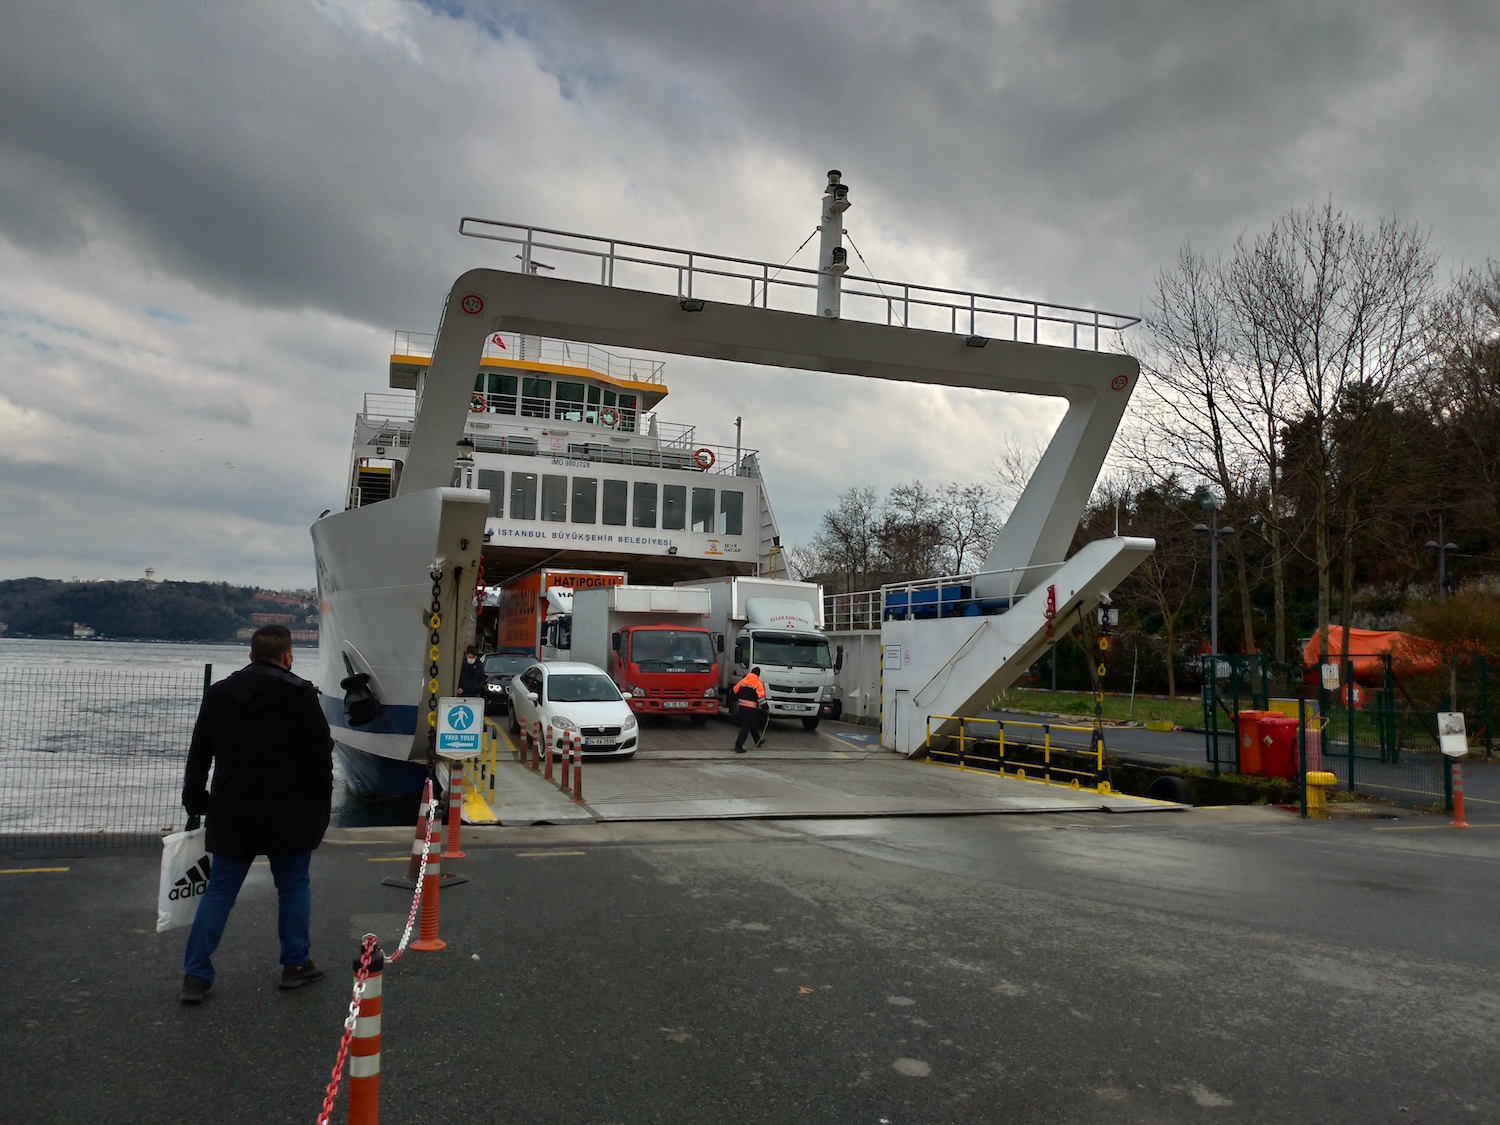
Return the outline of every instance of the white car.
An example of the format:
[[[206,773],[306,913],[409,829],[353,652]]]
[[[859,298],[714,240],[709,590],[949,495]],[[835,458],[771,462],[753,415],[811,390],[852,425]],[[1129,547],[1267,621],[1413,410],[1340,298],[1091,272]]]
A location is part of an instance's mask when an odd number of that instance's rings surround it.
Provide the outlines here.
[[[638,720],[609,676],[593,664],[573,662],[536,662],[512,679],[508,689],[511,734],[518,735],[523,727],[534,730],[540,720],[544,740],[547,726],[551,724],[555,746],[565,737],[581,737],[585,756],[627,758],[635,754],[638,743]]]

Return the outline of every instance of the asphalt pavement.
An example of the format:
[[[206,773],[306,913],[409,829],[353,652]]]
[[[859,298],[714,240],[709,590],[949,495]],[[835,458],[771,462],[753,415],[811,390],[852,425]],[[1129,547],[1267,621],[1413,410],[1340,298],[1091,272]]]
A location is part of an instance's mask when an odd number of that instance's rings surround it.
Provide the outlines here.
[[[410,954],[385,975],[381,1107],[385,1122],[1112,1122],[1283,1121],[1436,1122],[1500,1120],[1494,1029],[1500,1014],[1500,830],[1448,830],[1433,816],[1362,822],[1303,822],[1274,810],[1240,808],[1123,816],[1091,811],[1018,816],[572,825],[468,830],[460,868],[471,882],[442,893],[443,953]],[[348,963],[367,928],[394,947],[408,899],[379,882],[410,850],[409,831],[337,829],[314,856],[314,956],[333,971],[325,982],[289,994],[277,991],[274,892],[264,866],[253,870],[217,958],[218,986],[200,1009],[176,1002],[184,932],[154,933],[155,853],[19,853],[0,867],[7,986],[0,1014],[0,1120],[64,1122],[308,1122],[317,1113],[348,1000]]]

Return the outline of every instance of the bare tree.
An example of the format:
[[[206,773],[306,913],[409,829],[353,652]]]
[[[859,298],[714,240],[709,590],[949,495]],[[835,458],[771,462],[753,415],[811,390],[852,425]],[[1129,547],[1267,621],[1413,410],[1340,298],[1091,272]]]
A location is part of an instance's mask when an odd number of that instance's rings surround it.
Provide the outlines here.
[[[938,515],[939,527],[949,573],[964,574],[966,565],[978,565],[987,554],[1002,524],[995,511],[999,500],[994,488],[981,483],[965,485],[950,483],[941,489]]]
[[[1333,549],[1351,551],[1357,527],[1355,515],[1373,470],[1378,467],[1376,415],[1388,408],[1390,395],[1416,371],[1421,357],[1421,328],[1432,294],[1435,261],[1424,234],[1391,218],[1370,231],[1329,204],[1290,212],[1275,224],[1275,245],[1267,235],[1255,241],[1264,258],[1268,284],[1257,311],[1266,333],[1284,344],[1293,389],[1279,422],[1302,429],[1302,456],[1297,464],[1313,494],[1313,527],[1319,601],[1317,625],[1320,659],[1327,661]],[[1346,627],[1352,604],[1352,564],[1345,569],[1343,598]],[[1337,499],[1342,499],[1346,517],[1339,542],[1331,534]]]
[[[1007,436],[1002,439],[999,450],[992,464],[995,487],[995,501],[999,519],[1006,519],[1032,476],[1044,452],[1044,446],[1036,440],[1025,442],[1017,441]]]
[[[878,534],[881,559],[885,569],[892,577],[901,579],[927,577],[938,573],[943,539],[940,496],[917,480],[892,488],[881,509]]]
[[[840,592],[850,592],[868,589],[873,583],[879,569],[880,530],[877,512],[877,497],[874,489],[867,486],[852,486],[839,495],[837,507],[823,514],[818,532],[811,545],[834,575],[840,576],[844,588]]]
[[[1240,419],[1236,404],[1245,400],[1244,372],[1236,354],[1237,337],[1236,310],[1223,261],[1204,257],[1185,244],[1174,266],[1159,273],[1150,308],[1144,318],[1153,345],[1140,357],[1148,394],[1142,408],[1153,423],[1135,458],[1142,470],[1156,478],[1166,466],[1209,480],[1217,487],[1230,520],[1248,515],[1244,484],[1255,475],[1247,447],[1235,424]],[[1250,575],[1241,539],[1231,538],[1227,545],[1235,567],[1246,650],[1256,651]]]

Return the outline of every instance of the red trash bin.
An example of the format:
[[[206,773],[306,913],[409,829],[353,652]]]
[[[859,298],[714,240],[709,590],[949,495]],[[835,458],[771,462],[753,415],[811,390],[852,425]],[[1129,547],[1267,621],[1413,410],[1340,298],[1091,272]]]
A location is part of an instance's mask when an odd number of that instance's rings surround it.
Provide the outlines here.
[[[1245,776],[1254,775],[1262,773],[1262,754],[1258,723],[1265,716],[1275,716],[1274,712],[1254,710],[1240,710],[1237,716],[1237,729],[1239,773]]]
[[[1262,771],[1266,776],[1290,779],[1295,779],[1297,771],[1297,750],[1299,723],[1298,719],[1272,714],[1262,717],[1259,723],[1259,741]]]

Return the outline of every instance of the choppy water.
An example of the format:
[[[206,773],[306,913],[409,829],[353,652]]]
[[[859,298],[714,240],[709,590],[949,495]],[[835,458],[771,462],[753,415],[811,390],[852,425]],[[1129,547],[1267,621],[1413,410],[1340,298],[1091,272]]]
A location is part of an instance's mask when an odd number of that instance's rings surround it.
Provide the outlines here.
[[[203,688],[205,664],[216,682],[248,663],[247,646],[0,639],[0,833],[152,833],[179,829],[184,821],[180,793],[186,756]],[[416,802],[366,802],[346,788],[335,758],[334,822],[338,824],[411,823]],[[298,647],[293,658],[312,663],[313,650]]]

